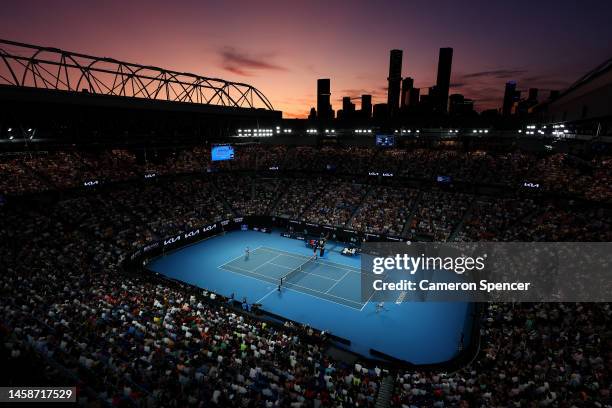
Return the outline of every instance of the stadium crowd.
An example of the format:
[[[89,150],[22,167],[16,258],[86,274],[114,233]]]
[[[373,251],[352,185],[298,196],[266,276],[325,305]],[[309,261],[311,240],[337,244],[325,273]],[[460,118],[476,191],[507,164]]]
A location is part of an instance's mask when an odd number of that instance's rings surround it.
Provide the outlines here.
[[[222,162],[211,162],[209,145],[177,150],[134,150],[116,149],[92,152],[66,151],[42,151],[0,156],[0,194],[11,195],[80,187],[85,181],[96,180],[102,183],[138,179],[150,174],[202,173],[208,171],[267,171],[271,168],[282,171],[331,173],[362,177],[373,171],[387,171],[405,179],[433,181],[439,176],[449,176],[453,182],[483,185],[504,186],[513,190],[520,189],[526,182],[538,185],[538,191],[599,202],[612,202],[612,194],[609,187],[612,178],[612,159],[608,154],[582,158],[568,153],[515,151],[494,153],[482,151],[466,151],[443,145],[435,149],[420,148],[406,149],[395,148],[379,149],[365,147],[313,146],[278,146],[247,144],[236,146],[235,160]]]
[[[277,326],[236,310],[214,293],[150,276],[129,274],[120,267],[128,252],[158,239],[236,214],[267,213],[333,225],[345,225],[361,231],[404,236],[412,239],[518,241],[611,241],[612,215],[601,203],[611,198],[609,185],[583,186],[571,193],[594,201],[559,200],[556,196],[489,195],[431,188],[427,183],[417,188],[398,187],[374,178],[357,179],[361,171],[372,166],[388,167],[390,162],[401,173],[418,177],[435,174],[440,167],[464,181],[483,173],[479,168],[492,168],[485,181],[513,184],[529,174],[563,184],[563,171],[553,171],[549,177],[541,166],[577,166],[569,160],[550,157],[534,163],[528,154],[518,153],[491,167],[491,155],[455,153],[446,155],[436,151],[385,151],[367,155],[367,149],[327,149],[325,155],[313,161],[315,148],[277,148],[261,156],[262,147],[248,146],[243,160],[227,164],[232,173],[207,174],[206,148],[174,153],[153,164],[125,151],[109,151],[101,160],[80,152],[56,153],[36,157],[3,156],[0,171],[12,178],[0,177],[0,188],[7,197],[51,190],[51,194],[12,199],[0,209],[0,295],[2,347],[14,361],[33,349],[68,377],[77,378],[81,403],[98,401],[101,405],[151,407],[215,406],[272,407],[335,407],[374,406],[381,383],[389,373],[377,367],[339,362],[326,355],[326,335],[310,328]],[[470,364],[456,372],[402,370],[392,373],[395,387],[391,402],[394,407],[481,407],[514,406],[604,407],[612,405],[612,333],[610,304],[490,304],[481,317],[481,352]],[[310,178],[257,176],[253,166],[263,170],[285,156],[287,168],[302,172],[307,169],[327,170],[327,161],[340,159],[351,153],[359,158],[336,169],[356,176],[344,179],[323,174]],[[610,181],[610,160],[599,159],[589,164],[591,174],[571,173],[571,177],[598,177]],[[108,181],[97,187],[81,187],[84,178],[95,177]],[[118,171],[100,170],[109,165]],[[446,164],[433,164],[442,157]],[[405,157],[416,159],[404,165]]]

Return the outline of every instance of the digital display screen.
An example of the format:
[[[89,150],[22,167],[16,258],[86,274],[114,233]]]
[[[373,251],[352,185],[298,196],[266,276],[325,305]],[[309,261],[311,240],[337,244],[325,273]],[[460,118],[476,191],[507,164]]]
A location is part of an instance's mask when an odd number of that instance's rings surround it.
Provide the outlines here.
[[[217,161],[234,160],[234,147],[230,145],[213,145],[211,152],[211,157],[212,161]]]
[[[377,134],[376,137],[376,146],[387,147],[391,147],[395,145],[395,137],[391,135],[387,135]]]
[[[449,176],[437,176],[437,182],[442,183],[450,183],[452,182],[452,178]]]

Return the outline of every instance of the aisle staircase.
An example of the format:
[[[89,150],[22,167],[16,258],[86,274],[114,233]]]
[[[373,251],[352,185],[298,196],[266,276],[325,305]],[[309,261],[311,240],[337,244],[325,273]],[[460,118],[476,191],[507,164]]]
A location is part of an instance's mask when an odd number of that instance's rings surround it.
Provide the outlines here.
[[[378,394],[375,405],[376,408],[389,408],[394,388],[394,380],[392,375],[387,375],[381,382],[380,388]]]
[[[365,193],[361,198],[359,202],[355,207],[352,212],[348,220],[346,221],[345,226],[352,228],[351,226],[352,222],[355,217],[359,212],[363,204],[367,199],[367,198],[373,194],[375,185],[368,185]]]
[[[451,242],[455,240],[463,228],[465,221],[468,220],[477,204],[477,200],[473,196],[467,208],[459,222],[455,226],[449,235],[447,241]]]
[[[401,236],[403,237],[407,237],[409,232],[410,227],[413,217],[414,219],[416,209],[417,209],[420,202],[423,194],[423,190],[419,190],[417,194],[417,195],[413,201],[409,210],[409,214],[404,225],[402,229]]]

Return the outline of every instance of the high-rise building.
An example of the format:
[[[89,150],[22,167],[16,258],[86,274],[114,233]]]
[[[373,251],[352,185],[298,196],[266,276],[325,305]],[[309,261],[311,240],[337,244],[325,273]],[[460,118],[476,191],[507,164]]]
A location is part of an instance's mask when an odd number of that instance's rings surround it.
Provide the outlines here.
[[[331,92],[330,91],[330,79],[317,79],[317,116],[319,120],[331,120],[333,117],[330,101]]]
[[[389,73],[388,78],[388,92],[387,109],[392,114],[399,110],[401,76],[402,64],[402,50],[395,49],[390,51]]]
[[[413,88],[414,82],[413,78],[409,77],[402,79],[402,86],[400,104],[400,108],[404,108],[409,105],[410,93]]]
[[[525,116],[529,114],[530,109],[537,105],[538,92],[538,88],[529,88],[528,95],[527,99],[521,100],[518,103],[516,107],[516,114],[521,116]],[[518,97],[515,99],[519,99]]]
[[[426,112],[431,112],[436,111],[438,100],[438,90],[436,85],[435,85],[428,88],[428,95],[421,95],[420,100],[420,105],[422,109]]]
[[[462,106],[465,100],[464,96],[461,94],[453,94],[449,96],[449,112],[452,116],[453,115],[461,114],[462,108]]]
[[[409,107],[413,107],[418,105],[419,103],[420,93],[420,89],[418,88],[414,88],[410,89],[408,104]]]
[[[473,112],[474,103],[473,100],[465,98],[462,94],[453,94],[449,96],[449,113],[452,115],[465,115],[469,114]]]
[[[515,81],[508,81],[505,86],[505,90],[503,99],[502,114],[504,116],[510,116],[512,113],[512,109],[514,104],[518,98],[518,94],[516,88],[517,85]]]
[[[353,118],[354,117],[355,109],[355,104],[351,102],[351,98],[347,96],[342,98],[342,110],[338,112],[338,118],[340,119],[349,120]]]
[[[441,113],[447,113],[449,91],[450,85],[451,71],[453,52],[453,48],[440,48],[439,53],[438,69],[437,74],[435,102],[436,110]]]
[[[317,115],[316,113],[316,109],[313,107],[311,107],[310,112],[308,118],[310,120],[315,120]]]
[[[355,109],[355,105],[351,102],[351,98],[347,96],[345,97],[343,97],[343,109],[345,113],[349,112],[353,112]]]
[[[372,116],[372,99],[371,95],[370,95],[365,94],[361,96],[361,114],[362,118],[366,119],[370,119]]]
[[[467,99],[464,99],[463,108],[463,114],[467,114],[475,112],[474,111],[474,100],[465,98]]]
[[[383,122],[388,119],[388,105],[384,103],[378,103],[380,104],[375,104],[373,108],[373,117],[374,121],[379,122]]]

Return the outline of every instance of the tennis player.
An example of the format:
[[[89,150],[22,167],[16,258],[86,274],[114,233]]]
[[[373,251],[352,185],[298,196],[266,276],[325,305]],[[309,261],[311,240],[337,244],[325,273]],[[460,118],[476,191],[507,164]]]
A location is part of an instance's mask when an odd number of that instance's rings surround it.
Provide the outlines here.
[[[384,307],[384,303],[383,301],[376,303],[376,313],[378,313],[386,309]]]
[[[248,245],[245,249],[245,259],[248,260],[250,256],[250,249]]]

